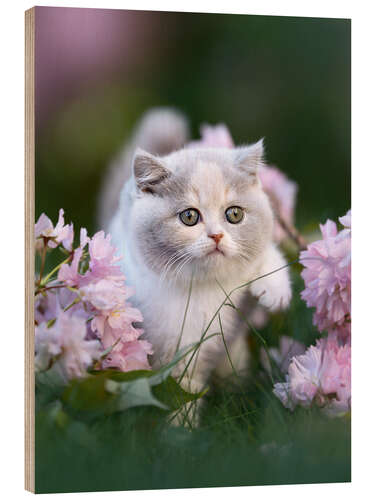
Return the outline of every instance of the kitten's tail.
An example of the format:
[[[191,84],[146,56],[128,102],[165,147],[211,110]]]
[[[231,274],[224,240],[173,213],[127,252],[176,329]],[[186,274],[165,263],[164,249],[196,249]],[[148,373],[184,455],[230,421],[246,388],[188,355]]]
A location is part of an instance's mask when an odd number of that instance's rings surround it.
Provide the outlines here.
[[[112,163],[104,180],[99,199],[98,221],[100,228],[108,229],[108,225],[118,206],[120,193],[124,184],[131,176],[132,161],[135,150],[139,147],[152,154],[163,156],[181,148],[189,140],[189,129],[187,120],[181,113],[171,108],[153,108],[142,116],[133,133],[130,139],[118,156]]]

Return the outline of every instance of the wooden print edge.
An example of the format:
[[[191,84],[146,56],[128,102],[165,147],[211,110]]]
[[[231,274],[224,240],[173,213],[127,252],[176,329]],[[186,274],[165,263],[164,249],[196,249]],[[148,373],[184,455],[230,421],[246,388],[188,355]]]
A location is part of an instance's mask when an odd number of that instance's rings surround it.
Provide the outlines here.
[[[33,293],[34,271],[34,241],[33,232],[35,216],[35,83],[35,8],[25,11],[25,189],[25,323],[25,489],[35,494],[35,390],[34,367],[34,298]]]

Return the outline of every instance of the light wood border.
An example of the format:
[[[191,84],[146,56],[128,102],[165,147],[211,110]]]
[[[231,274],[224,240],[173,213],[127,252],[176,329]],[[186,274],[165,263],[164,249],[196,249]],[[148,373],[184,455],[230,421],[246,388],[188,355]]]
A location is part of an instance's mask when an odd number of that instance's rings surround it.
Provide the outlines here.
[[[34,235],[35,209],[35,57],[35,8],[25,11],[25,489],[35,493],[35,390],[34,367],[34,296],[33,292],[34,274]]]

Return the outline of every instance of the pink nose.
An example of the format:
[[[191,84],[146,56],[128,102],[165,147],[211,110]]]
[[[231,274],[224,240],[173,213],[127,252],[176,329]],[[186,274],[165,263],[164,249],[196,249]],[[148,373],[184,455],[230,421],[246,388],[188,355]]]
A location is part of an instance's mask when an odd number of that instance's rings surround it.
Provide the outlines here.
[[[223,233],[220,233],[216,234],[212,234],[208,235],[208,237],[213,239],[215,241],[216,245],[218,245],[220,241],[223,237],[224,236]]]

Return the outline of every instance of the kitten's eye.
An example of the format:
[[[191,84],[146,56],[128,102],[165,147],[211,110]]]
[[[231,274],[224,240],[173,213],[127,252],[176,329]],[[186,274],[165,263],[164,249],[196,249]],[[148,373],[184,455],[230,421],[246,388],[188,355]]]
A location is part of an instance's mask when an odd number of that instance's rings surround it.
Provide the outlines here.
[[[233,224],[235,224],[240,223],[243,218],[244,214],[243,209],[237,206],[232,206],[234,207],[229,207],[225,212],[226,217],[227,221]]]
[[[197,224],[199,220],[200,216],[199,212],[195,209],[194,208],[190,208],[186,210],[185,210],[179,214],[180,219],[185,225],[189,226],[193,226]]]

